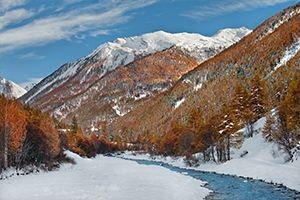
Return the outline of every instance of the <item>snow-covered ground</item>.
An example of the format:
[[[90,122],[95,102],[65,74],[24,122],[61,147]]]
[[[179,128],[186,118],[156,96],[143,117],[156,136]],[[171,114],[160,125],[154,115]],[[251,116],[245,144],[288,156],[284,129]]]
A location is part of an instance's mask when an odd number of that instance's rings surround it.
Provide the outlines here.
[[[42,172],[35,174],[31,174],[24,176],[14,176],[5,180],[0,180],[0,199],[10,200],[21,199],[25,200],[44,199],[49,199],[53,200],[58,199],[83,199],[116,200],[137,199],[141,200],[146,199],[152,200],[153,199],[170,199],[174,200],[191,199],[202,199],[211,191],[206,188],[202,187],[203,182],[182,174],[174,172],[159,166],[153,166],[141,165],[135,162],[112,157],[105,157],[100,155],[93,159],[82,158],[75,154],[67,152],[69,157],[75,158],[77,165],[65,164],[57,171],[47,172]]]
[[[284,159],[284,155],[281,155],[276,146],[272,143],[266,143],[262,136],[261,129],[265,122],[265,118],[262,118],[254,125],[258,132],[253,138],[246,139],[241,149],[232,151],[232,160],[222,164],[210,163],[201,164],[199,167],[186,167],[184,160],[182,157],[175,159],[171,157],[163,157],[159,156],[155,157],[155,161],[158,161],[182,168],[186,168],[198,170],[211,171],[219,173],[248,177],[256,179],[261,179],[267,182],[282,184],[292,189],[300,191],[300,157],[292,163],[285,163]],[[133,154],[130,152],[126,152],[123,157],[137,159],[152,160],[149,154]],[[243,157],[240,156],[245,149],[249,153]]]

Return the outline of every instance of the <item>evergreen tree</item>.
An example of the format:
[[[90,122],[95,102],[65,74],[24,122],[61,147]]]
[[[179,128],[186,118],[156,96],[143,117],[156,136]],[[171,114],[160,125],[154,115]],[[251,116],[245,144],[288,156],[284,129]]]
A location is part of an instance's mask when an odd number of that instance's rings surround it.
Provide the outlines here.
[[[79,128],[76,116],[73,116],[72,121],[70,125],[70,131],[72,135],[73,138],[77,133],[79,130]]]

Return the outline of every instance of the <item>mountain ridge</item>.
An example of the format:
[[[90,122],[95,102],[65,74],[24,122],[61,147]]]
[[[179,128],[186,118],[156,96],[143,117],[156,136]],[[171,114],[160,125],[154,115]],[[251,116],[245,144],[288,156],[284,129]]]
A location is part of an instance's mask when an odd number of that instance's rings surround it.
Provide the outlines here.
[[[66,117],[71,118],[70,113],[74,116],[76,108],[80,110],[81,103],[88,99],[96,98],[97,95],[98,100],[94,100],[95,105],[101,97],[89,88],[98,88],[98,93],[104,95],[101,91],[105,86],[109,96],[115,96],[116,91],[121,91],[126,98],[119,97],[108,103],[110,108],[104,108],[107,116],[111,119],[118,117],[117,113],[126,113],[137,106],[135,102],[126,107],[125,103],[120,104],[119,101],[130,102],[134,99],[139,99],[138,102],[144,103],[148,97],[152,96],[158,92],[163,92],[174,84],[182,75],[195,67],[200,63],[215,55],[231,44],[240,39],[233,34],[227,40],[223,42],[221,37],[217,36],[213,39],[199,34],[181,33],[173,34],[162,31],[126,38],[119,38],[112,42],[105,43],[101,45],[89,55],[71,63],[64,64],[63,66],[44,79],[25,95],[20,99],[45,111],[49,111],[54,112],[57,117],[61,119]],[[219,32],[219,35],[227,35],[232,32],[239,33],[243,35],[248,35],[251,31],[243,27],[239,29],[229,29]],[[115,88],[115,91],[106,88],[107,82],[101,82],[102,86],[98,86],[102,80],[109,80],[110,88]],[[120,80],[120,84],[106,77],[109,74],[114,74],[115,80]],[[125,95],[122,91],[125,88],[131,92]],[[135,63],[139,63],[139,66],[143,66],[143,71],[141,71]],[[148,77],[143,80],[138,77],[146,75]],[[129,85],[134,88],[133,90],[128,88]],[[88,96],[84,96],[88,93],[94,97]],[[77,99],[80,95],[84,99]],[[100,104],[95,110],[99,110]],[[123,74],[119,72],[123,70]]]
[[[232,40],[228,39],[222,42],[220,38],[215,37],[215,38],[203,36],[199,34],[181,33],[177,33],[173,34],[162,31],[155,32],[127,38],[118,38],[112,42],[108,42],[101,45],[90,54],[73,62],[69,63],[63,65],[57,70],[37,84],[37,88],[46,88],[50,83],[54,84],[57,80],[59,85],[80,70],[80,67],[92,62],[102,65],[102,73],[99,74],[99,78],[109,71],[110,71],[122,65],[125,65],[142,56],[169,48],[174,45],[181,46],[190,51],[195,51],[193,54],[198,64],[208,57],[203,58],[198,55],[202,52],[207,51],[212,47],[219,48],[227,47],[242,38],[231,35]],[[232,31],[239,32],[245,35],[250,34],[250,30],[243,27],[239,29],[229,29]],[[32,97],[30,98],[25,97],[26,102],[30,102],[31,98],[42,90],[35,90],[37,91],[27,93]],[[206,55],[203,52],[202,55]]]

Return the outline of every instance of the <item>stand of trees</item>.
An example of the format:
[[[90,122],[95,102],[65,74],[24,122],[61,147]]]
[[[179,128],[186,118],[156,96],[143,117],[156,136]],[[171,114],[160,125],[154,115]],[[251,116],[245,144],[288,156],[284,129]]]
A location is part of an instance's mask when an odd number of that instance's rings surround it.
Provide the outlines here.
[[[276,107],[276,113],[266,114],[270,109],[270,101],[265,84],[258,73],[254,77],[248,91],[248,89],[240,84],[236,85],[231,98],[228,104],[224,103],[218,113],[212,112],[208,118],[204,119],[198,109],[192,108],[187,121],[173,120],[169,131],[159,134],[150,133],[148,129],[144,134],[139,134],[132,140],[127,140],[138,146],[137,150],[143,150],[148,152],[153,155],[176,156],[184,155],[189,163],[196,160],[192,155],[196,155],[204,162],[210,161],[219,162],[224,162],[231,159],[231,148],[241,148],[244,138],[251,137],[255,134],[254,123],[262,117],[267,116],[267,122],[263,131],[263,135],[267,141],[274,142],[289,155],[287,160],[292,160],[294,154],[300,149],[300,139],[299,135],[300,125],[300,77],[290,83],[288,91],[281,91]],[[125,137],[118,136],[120,144]],[[244,127],[244,132],[238,131]]]
[[[276,143],[280,149],[282,149],[288,156],[286,161],[293,161],[295,155],[300,149],[300,74],[299,72],[297,78],[291,82],[286,92],[283,88],[278,88],[278,95],[276,109],[268,113],[266,123],[263,131],[263,135],[267,141]]]
[[[58,158],[61,153],[62,155],[62,148],[60,144],[60,140],[59,135],[55,128],[55,124],[53,119],[49,114],[45,114],[28,106],[22,104],[16,99],[7,98],[2,94],[0,97],[0,151],[0,170],[6,169],[11,166],[16,167],[17,170],[29,165],[41,166],[45,169],[48,170],[56,166],[56,163],[61,162]]]

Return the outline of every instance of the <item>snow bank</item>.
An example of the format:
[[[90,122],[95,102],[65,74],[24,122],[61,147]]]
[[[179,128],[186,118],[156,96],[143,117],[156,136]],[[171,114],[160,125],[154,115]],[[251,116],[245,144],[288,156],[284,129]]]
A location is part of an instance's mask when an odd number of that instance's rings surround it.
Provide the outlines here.
[[[283,155],[281,155],[276,146],[272,143],[266,143],[261,132],[263,126],[265,122],[265,118],[263,118],[255,124],[255,129],[259,132],[252,138],[246,139],[241,149],[232,151],[232,157],[233,159],[222,164],[210,163],[202,164],[198,167],[187,167],[185,166],[183,157],[178,158],[164,157],[158,156],[154,157],[155,161],[160,161],[177,167],[207,171],[213,171],[219,173],[234,175],[253,178],[275,183],[282,184],[292,189],[300,191],[300,158],[292,163],[285,163]],[[143,155],[138,155],[134,156],[131,152],[127,152],[124,156],[128,158],[139,159],[152,160],[149,154]],[[248,154],[242,157],[239,156],[247,149]]]
[[[42,172],[38,174],[34,174],[18,177],[14,177],[0,181],[0,199],[28,199],[32,200],[37,199],[102,199],[118,200],[135,199],[179,199],[200,199],[205,197],[210,191],[206,188],[200,187],[204,183],[200,181],[185,175],[180,174],[158,166],[151,166],[141,165],[135,162],[111,157],[98,156],[94,159],[84,159],[75,154],[68,152],[68,156],[74,158],[77,164],[76,165],[66,164],[61,167],[58,171],[48,172]]]

